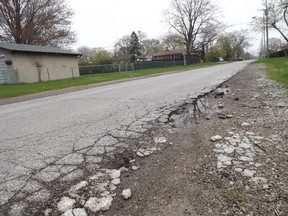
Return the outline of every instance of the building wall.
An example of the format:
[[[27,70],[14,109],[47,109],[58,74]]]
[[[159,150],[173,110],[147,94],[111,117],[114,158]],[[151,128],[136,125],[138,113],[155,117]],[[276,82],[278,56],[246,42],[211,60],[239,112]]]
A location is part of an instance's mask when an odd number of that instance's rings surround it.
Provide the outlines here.
[[[155,61],[183,61],[184,58],[182,54],[172,54],[170,55],[165,55],[157,56],[153,56],[152,60]]]
[[[20,82],[25,82],[29,83],[43,81],[55,80],[68,78],[75,77],[79,77],[80,75],[79,73],[78,60],[76,56],[64,55],[41,54],[37,53],[33,54],[34,53],[12,53],[10,57],[13,63],[11,66],[12,67],[17,70],[18,80]]]

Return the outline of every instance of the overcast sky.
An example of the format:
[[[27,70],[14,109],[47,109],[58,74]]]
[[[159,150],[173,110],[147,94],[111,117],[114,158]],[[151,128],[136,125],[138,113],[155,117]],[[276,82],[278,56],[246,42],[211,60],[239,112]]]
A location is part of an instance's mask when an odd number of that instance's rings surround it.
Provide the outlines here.
[[[112,49],[116,40],[126,34],[130,34],[134,31],[140,30],[147,33],[148,37],[157,39],[164,35],[169,31],[169,27],[163,21],[163,11],[169,7],[171,0],[70,0],[70,5],[75,13],[73,20],[73,28],[76,32],[78,41],[74,48],[81,46],[96,47],[103,47],[107,49]],[[234,26],[228,29],[229,31],[246,28],[249,28],[249,24],[254,16],[262,16],[261,7],[262,0],[216,0],[218,3],[222,11],[223,21],[230,25]],[[250,49],[250,51],[256,52],[260,43],[260,33],[253,33],[251,29],[252,42],[254,44]]]

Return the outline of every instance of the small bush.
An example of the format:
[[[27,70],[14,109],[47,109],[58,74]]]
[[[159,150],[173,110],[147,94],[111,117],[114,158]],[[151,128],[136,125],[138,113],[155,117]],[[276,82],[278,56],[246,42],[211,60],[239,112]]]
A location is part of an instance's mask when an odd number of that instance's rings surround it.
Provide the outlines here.
[[[227,201],[231,203],[237,204],[242,203],[247,201],[246,194],[242,192],[239,192],[231,190],[226,190],[224,195]]]

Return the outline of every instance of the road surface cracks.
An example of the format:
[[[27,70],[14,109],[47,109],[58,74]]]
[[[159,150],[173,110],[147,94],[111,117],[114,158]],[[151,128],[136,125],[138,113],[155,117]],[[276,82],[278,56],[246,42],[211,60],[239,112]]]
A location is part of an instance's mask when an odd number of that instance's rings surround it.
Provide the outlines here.
[[[123,124],[123,119],[116,119],[115,124],[120,126],[113,131],[107,131],[97,136],[96,140],[88,134],[85,134],[88,128],[93,127],[93,122],[89,123],[82,127],[82,133],[75,138],[70,149],[66,149],[56,157],[47,155],[45,152],[45,147],[38,147],[44,143],[43,138],[39,136],[37,144],[38,148],[34,149],[31,155],[38,157],[39,165],[31,164],[31,166],[24,165],[20,162],[13,162],[9,161],[10,164],[14,164],[17,169],[23,169],[30,174],[19,175],[19,170],[15,171],[18,175],[13,177],[13,171],[8,170],[1,173],[7,180],[0,183],[1,194],[0,199],[1,208],[0,213],[4,215],[36,215],[43,214],[43,209],[51,207],[54,209],[57,201],[68,188],[80,179],[90,176],[102,167],[119,168],[127,163],[127,159],[133,157],[134,152],[139,148],[139,138],[146,134],[149,134],[153,127],[152,122],[159,119],[163,110],[159,110],[151,113],[147,110],[143,115],[134,114],[134,121],[127,124]],[[1,157],[2,167],[4,167],[6,161],[2,154],[13,151],[16,154],[24,149],[26,145],[24,144],[15,149],[8,149],[1,152]],[[129,113],[130,108],[125,101],[117,100],[117,103],[123,103]],[[143,110],[146,110],[146,102],[140,100],[143,106]],[[113,118],[112,113],[104,118]],[[65,134],[57,139],[65,139]],[[18,139],[29,138],[29,136],[16,138]],[[128,155],[123,162],[123,155]],[[163,113],[170,113],[167,110]],[[51,131],[50,135],[56,131]],[[149,147],[145,145],[145,150]],[[169,117],[165,114],[165,118]],[[8,141],[13,143],[13,140]],[[51,146],[46,147],[51,149]],[[136,100],[132,98],[129,100]]]
[[[125,122],[125,116],[115,120],[115,126],[114,130],[108,131],[100,131],[97,135],[86,133],[87,128],[93,128],[93,122],[81,126],[82,133],[74,138],[70,138],[73,145],[69,147],[58,148],[61,144],[61,140],[66,138],[65,133],[57,138],[57,142],[54,141],[49,147],[41,145],[43,137],[38,138],[39,143],[35,144],[35,151],[31,153],[31,157],[38,157],[39,164],[31,164],[31,166],[23,166],[20,162],[15,164],[18,169],[24,168],[26,173],[29,169],[30,175],[19,175],[0,183],[1,195],[0,203],[1,207],[0,213],[4,215],[40,215],[44,213],[47,215],[75,215],[77,211],[93,215],[96,211],[92,206],[85,206],[89,197],[97,196],[101,196],[105,198],[115,197],[117,185],[111,176],[114,169],[118,170],[122,167],[132,168],[135,158],[158,154],[171,143],[164,138],[169,136],[173,131],[173,127],[177,127],[176,122],[180,125],[182,122],[176,118],[173,123],[171,120],[172,113],[179,108],[179,103],[167,104],[161,108],[151,112],[147,109],[145,115],[132,114],[135,120],[131,122]],[[188,94],[187,97],[183,98],[184,104],[193,107],[192,112],[189,111],[187,115],[183,119],[184,123],[194,122],[198,124],[197,118],[203,117],[199,107],[206,107],[205,102],[196,104],[195,102],[196,98]],[[64,196],[72,198],[75,202],[71,208],[66,211],[60,211],[58,205],[64,197]],[[57,157],[41,153],[45,151],[45,147],[50,149],[55,147],[55,151],[60,151]],[[125,101],[117,99],[117,104],[126,107],[128,116],[130,108]],[[131,175],[131,170],[122,170],[124,177]],[[81,182],[85,186],[77,191],[75,190]],[[143,109],[146,110],[147,102],[140,101],[143,105]],[[109,114],[102,119],[113,118],[113,114]],[[1,173],[5,176],[12,171]],[[190,113],[194,113],[193,118],[190,118]],[[5,159],[1,156],[1,160],[5,163]],[[139,100],[131,98],[129,100]],[[200,95],[201,98],[206,95]],[[24,144],[21,148],[25,148]]]

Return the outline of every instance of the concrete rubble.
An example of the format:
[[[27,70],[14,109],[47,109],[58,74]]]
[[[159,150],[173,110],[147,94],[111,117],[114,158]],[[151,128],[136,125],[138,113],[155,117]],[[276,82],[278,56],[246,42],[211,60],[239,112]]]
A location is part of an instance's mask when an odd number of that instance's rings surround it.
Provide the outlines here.
[[[259,183],[267,183],[261,176],[257,176],[257,167],[261,166],[254,161],[256,154],[263,154],[262,150],[257,148],[253,143],[260,140],[261,136],[256,136],[254,132],[249,131],[242,133],[230,132],[231,136],[225,137],[223,141],[215,143],[215,151],[218,155],[217,160],[217,167],[220,171],[228,167],[235,170],[237,172],[242,173],[243,176],[251,178],[251,181]],[[254,181],[260,179],[264,181]],[[261,144],[261,142],[258,143]]]
[[[68,216],[86,216],[90,212],[96,213],[109,210],[111,207],[114,199],[117,195],[116,192],[117,188],[121,185],[121,173],[129,172],[129,168],[123,167],[119,169],[100,169],[96,174],[89,177],[88,180],[82,181],[75,185],[70,188],[67,192],[67,196],[62,197],[57,204],[57,211],[64,213],[61,215]],[[153,140],[159,147],[153,147],[140,148],[136,151],[135,156],[142,158],[146,157],[160,150],[159,146],[166,143],[167,139],[164,137],[158,137]],[[125,200],[129,199],[132,195],[130,189],[126,189],[121,192],[120,196]],[[136,159],[130,159],[129,162],[131,171],[139,170],[139,166],[136,165]],[[91,196],[87,197],[86,195],[84,196],[83,192],[87,190],[91,192]],[[49,216],[53,209],[46,209],[46,215]],[[78,207],[82,205],[82,209]],[[78,208],[75,208],[76,205]]]
[[[126,198],[126,200],[130,198],[132,194],[130,189],[126,189],[122,191],[121,195],[125,200]]]

